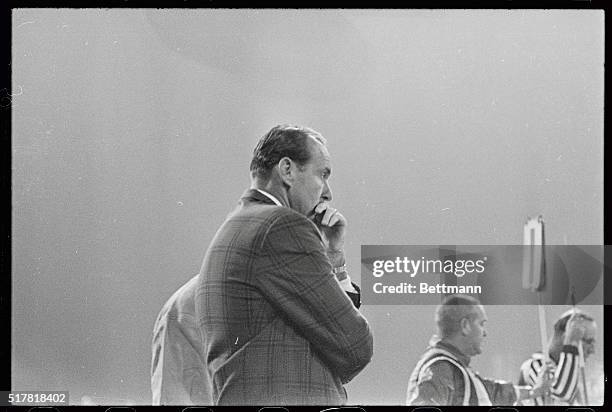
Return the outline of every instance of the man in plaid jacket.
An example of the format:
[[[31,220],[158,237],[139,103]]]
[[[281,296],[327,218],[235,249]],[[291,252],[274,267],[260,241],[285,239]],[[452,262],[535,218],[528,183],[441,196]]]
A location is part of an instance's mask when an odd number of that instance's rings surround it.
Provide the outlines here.
[[[226,219],[214,237],[204,257],[195,297],[196,314],[203,338],[205,360],[212,384],[213,403],[223,405],[345,404],[348,400],[343,385],[356,376],[370,361],[373,349],[373,337],[367,321],[359,312],[359,291],[347,275],[343,248],[346,220],[342,214],[330,206],[332,196],[328,181],[331,171],[330,157],[323,137],[313,129],[291,126],[276,126],[262,137],[255,149],[251,165],[252,186],[243,195],[238,206]]]

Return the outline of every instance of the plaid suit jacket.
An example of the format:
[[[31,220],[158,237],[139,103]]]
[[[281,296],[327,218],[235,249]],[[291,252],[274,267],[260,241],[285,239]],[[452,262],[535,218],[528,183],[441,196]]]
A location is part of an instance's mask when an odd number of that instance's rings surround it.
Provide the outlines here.
[[[343,386],[361,371],[372,358],[373,338],[368,324],[339,285],[332,272],[332,266],[326,255],[321,234],[313,222],[290,208],[278,206],[256,190],[247,190],[236,209],[227,218],[216,234],[205,255],[196,292],[196,312],[204,343],[205,362],[211,378],[214,403],[224,405],[346,404],[346,392]]]

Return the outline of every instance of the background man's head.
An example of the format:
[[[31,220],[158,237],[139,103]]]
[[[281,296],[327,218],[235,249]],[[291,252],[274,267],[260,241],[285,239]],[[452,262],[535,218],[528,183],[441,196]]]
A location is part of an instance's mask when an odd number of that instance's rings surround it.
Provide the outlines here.
[[[326,141],[321,134],[310,128],[290,125],[280,125],[274,127],[261,138],[254,150],[250,168],[252,178],[258,188],[276,192],[281,191],[291,208],[309,217],[313,215],[315,206],[322,201],[331,201],[331,192],[327,180],[331,172],[331,166],[329,154],[326,147]]]
[[[486,335],[485,323],[487,319],[484,309],[478,300],[470,296],[457,294],[446,297],[436,311],[436,320],[438,331],[438,336],[443,339],[454,345],[467,356],[473,356],[482,353],[482,343]]]
[[[578,344],[578,340],[582,342],[583,350],[586,357],[594,352],[595,338],[597,327],[593,318],[589,315],[577,309],[571,309],[562,314],[554,324],[553,349],[562,345],[566,338],[572,340],[572,344]]]

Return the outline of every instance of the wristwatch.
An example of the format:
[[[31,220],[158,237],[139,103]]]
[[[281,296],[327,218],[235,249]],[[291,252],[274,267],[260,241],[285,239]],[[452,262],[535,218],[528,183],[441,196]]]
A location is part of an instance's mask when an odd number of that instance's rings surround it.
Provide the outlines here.
[[[347,266],[348,265],[344,264],[341,266],[333,268],[332,272],[334,275],[338,275],[339,273],[346,272],[347,270]]]

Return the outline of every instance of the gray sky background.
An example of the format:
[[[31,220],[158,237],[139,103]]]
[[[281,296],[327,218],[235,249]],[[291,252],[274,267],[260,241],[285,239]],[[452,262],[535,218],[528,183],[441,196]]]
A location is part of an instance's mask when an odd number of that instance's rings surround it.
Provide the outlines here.
[[[331,182],[335,204],[349,220],[347,255],[358,281],[360,244],[520,244],[526,216],[544,215],[549,244],[601,244],[603,240],[603,128],[604,12],[576,10],[422,10],[418,11],[302,10],[116,10],[22,9],[13,11],[13,379],[14,389],[70,390],[73,403],[88,395],[100,403],[150,403],[149,377],[151,329],[163,302],[199,269],[204,249],[249,182],[248,165],[256,140],[275,124],[287,122],[312,126],[328,139],[333,168]],[[350,403],[403,404],[408,376],[433,329],[433,307],[371,306],[362,308],[375,332],[375,358],[348,387]],[[482,374],[516,381],[520,362],[538,347],[535,307],[490,307],[489,343],[474,365]],[[601,373],[602,349],[600,332],[598,354],[590,363],[595,378]],[[553,307],[547,312],[551,320],[565,308]],[[591,308],[600,320],[602,308]]]

